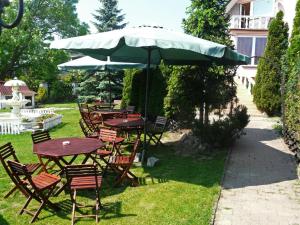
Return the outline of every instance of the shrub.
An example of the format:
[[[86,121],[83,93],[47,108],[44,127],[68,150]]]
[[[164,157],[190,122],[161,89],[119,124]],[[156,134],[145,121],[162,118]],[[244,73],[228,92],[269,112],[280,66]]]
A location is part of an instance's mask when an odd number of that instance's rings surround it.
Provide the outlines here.
[[[124,82],[122,102],[121,107],[125,108],[126,106],[131,105],[135,106],[137,111],[144,114],[145,100],[146,73],[146,70],[140,71],[142,70],[127,70],[125,73]],[[166,81],[160,69],[151,70],[149,79],[148,106],[148,115],[150,119],[151,119],[158,115],[164,115],[163,105],[164,99],[166,95]]]
[[[51,85],[50,94],[50,101],[53,102],[65,102],[72,101],[76,98],[73,95],[73,88],[71,84],[67,84],[61,81],[56,81]]]
[[[229,116],[222,120],[215,121],[211,124],[196,123],[193,130],[194,134],[200,138],[201,142],[209,145],[215,147],[228,147],[234,143],[236,139],[237,139],[243,134],[243,130],[247,125],[249,121],[249,116],[247,113],[247,109],[245,106],[239,105],[233,111],[232,115]]]
[[[257,73],[256,78],[256,83],[253,90],[253,99],[256,105],[260,110],[265,112],[269,115],[279,114],[281,106],[281,95],[280,88],[282,76],[281,67],[281,58],[283,57],[288,46],[288,25],[283,22],[283,12],[280,11],[277,15],[275,19],[271,23],[269,29],[269,33],[266,48],[263,57],[259,61]]]
[[[47,99],[47,89],[43,87],[39,87],[37,93],[36,97],[35,98],[36,102],[39,103],[44,103]]]

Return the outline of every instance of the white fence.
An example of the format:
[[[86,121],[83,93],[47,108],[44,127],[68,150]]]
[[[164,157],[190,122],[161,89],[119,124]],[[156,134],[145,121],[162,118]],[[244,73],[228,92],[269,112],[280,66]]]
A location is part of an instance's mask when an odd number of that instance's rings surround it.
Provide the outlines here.
[[[56,126],[62,122],[62,115],[59,115],[52,117],[43,121],[43,130],[48,130]]]
[[[231,21],[230,28],[233,29],[262,29],[267,30],[271,19],[272,19],[272,17],[262,16],[245,16],[235,15],[231,17]]]
[[[0,134],[20,134],[21,129],[20,122],[18,121],[0,121]]]
[[[35,115],[39,116],[37,115],[53,114],[55,113],[53,108],[43,108],[39,109],[21,109],[21,114],[24,115]]]

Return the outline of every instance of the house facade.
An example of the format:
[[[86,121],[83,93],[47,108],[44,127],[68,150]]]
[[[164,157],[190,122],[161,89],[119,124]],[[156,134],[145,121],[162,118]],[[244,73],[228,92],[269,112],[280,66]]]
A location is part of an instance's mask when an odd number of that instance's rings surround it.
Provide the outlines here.
[[[295,14],[295,9],[297,0],[231,0],[227,6],[226,12],[231,16],[230,30],[235,47],[238,52],[247,55],[251,57],[251,64],[249,65],[240,66],[237,72],[238,77],[249,91],[251,93],[255,83],[255,79],[259,57],[263,55],[267,40],[268,32],[268,26],[270,22],[280,10],[284,12],[284,20],[288,23],[291,32],[293,25],[293,21]]]

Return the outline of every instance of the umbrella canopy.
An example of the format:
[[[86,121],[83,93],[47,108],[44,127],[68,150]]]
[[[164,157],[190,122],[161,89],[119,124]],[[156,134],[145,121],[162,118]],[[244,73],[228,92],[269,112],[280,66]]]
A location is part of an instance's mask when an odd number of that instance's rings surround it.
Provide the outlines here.
[[[150,64],[159,64],[163,59],[166,64],[177,65],[196,65],[202,62],[216,62],[222,64],[228,64],[237,65],[250,63],[250,58],[234,51],[224,45],[219,44],[182,33],[156,27],[138,27],[134,28],[126,28],[118,30],[65,39],[52,42],[50,48],[72,50],[95,58],[105,60],[106,56],[110,56],[112,61],[116,61],[140,63],[148,63],[148,53],[147,49],[152,48],[151,55]]]
[[[147,27],[128,28],[95,34],[59,40],[52,42],[49,48],[71,50],[102,60],[109,56],[112,61],[118,61],[138,63],[147,63],[146,93],[145,98],[145,120],[144,133],[146,134],[148,95],[150,67],[151,64],[158,64],[163,60],[165,64],[176,65],[197,65],[215,62],[221,65],[236,65],[249,64],[251,60],[248,56],[243,55],[236,52],[224,45],[219,44],[182,33],[169,30],[158,27]],[[146,146],[146,135],[144,135],[144,148],[142,157],[143,162]]]
[[[61,70],[92,70],[96,71],[115,70],[120,70],[132,68],[137,68],[142,69],[146,67],[146,66],[147,65],[138,63],[118,62],[104,61],[93,58],[89,56],[85,56],[78,59],[72,60],[68,62],[61,64],[58,65],[58,69]]]

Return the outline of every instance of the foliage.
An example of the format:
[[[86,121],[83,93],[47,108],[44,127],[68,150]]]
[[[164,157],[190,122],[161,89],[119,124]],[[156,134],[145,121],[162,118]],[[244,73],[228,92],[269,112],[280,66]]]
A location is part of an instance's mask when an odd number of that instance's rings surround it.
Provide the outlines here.
[[[77,89],[78,94],[78,98],[80,102],[91,102],[96,99],[100,99],[104,101],[109,102],[109,97],[111,93],[112,100],[116,99],[120,99],[122,94],[122,83],[124,71],[120,71],[116,72],[92,71],[93,72],[86,72],[83,77],[82,81]]]
[[[145,100],[146,70],[127,70],[125,73],[124,82],[122,102],[121,106],[126,107],[127,105],[131,105],[135,106],[137,111],[144,114]],[[159,68],[155,69],[150,72],[149,83],[149,92],[148,111],[148,115],[150,119],[154,118],[158,115],[164,115],[163,105],[164,101],[164,97],[166,96],[166,81],[164,76]]]
[[[227,151],[223,151],[204,159],[191,157],[176,156],[173,149],[169,147],[160,147],[152,148],[150,145],[148,153],[160,159],[162,163],[158,166],[152,168],[144,167],[134,167],[131,171],[140,178],[141,184],[138,188],[127,185],[124,187],[112,187],[114,176],[106,176],[100,190],[101,200],[106,210],[100,210],[101,225],[106,225],[110,224],[121,225],[178,224],[189,224],[206,225],[210,223],[211,216],[213,212],[213,206],[218,197],[221,188],[220,182],[224,169],[224,163]],[[0,202],[1,214],[0,224],[26,224],[30,221],[31,217],[25,214],[21,216],[16,214],[16,210],[21,209],[26,199],[24,196],[17,192],[11,197],[4,199],[4,196],[12,186],[12,182],[4,170],[0,165]],[[83,134],[78,123],[80,116],[75,104],[53,104],[46,107],[57,107],[70,108],[72,109],[59,111],[63,115],[62,124],[50,130],[50,134],[52,138],[72,137],[83,137]],[[0,146],[11,141],[16,150],[16,153],[21,162],[38,162],[36,155],[32,153],[32,148],[31,133],[27,132],[19,135],[2,135],[0,139]],[[66,209],[55,212],[51,210],[42,210],[37,224],[42,225],[54,224],[65,225],[70,225],[71,211],[70,207],[66,207]],[[62,205],[69,203],[70,195],[63,192],[60,195],[51,197],[51,201],[56,204]],[[90,196],[94,197],[93,192],[83,191],[78,197],[77,201],[86,204],[94,203]],[[80,220],[77,224],[94,224],[94,219],[89,220]],[[79,156],[74,163],[81,163],[85,156]],[[37,208],[39,203],[32,201],[33,203],[30,207]]]
[[[188,85],[193,82],[188,82],[186,78],[182,75],[183,69],[180,67],[172,67],[170,73],[170,77],[168,81],[167,90],[167,95],[164,100],[164,108],[166,116],[180,122],[180,125],[183,127],[190,126],[195,117],[195,109],[194,104],[193,98],[194,100],[195,93],[191,93],[194,91]]]
[[[96,14],[92,14],[95,20],[93,23],[96,27],[99,32],[104,32],[113,30],[117,29],[121,29],[125,27],[127,23],[123,23],[125,15],[120,13],[123,11],[117,8],[118,1],[116,0],[99,0],[99,1],[102,6],[97,11],[96,9]]]
[[[194,133],[199,136],[202,142],[210,145],[216,147],[228,147],[232,145],[238,137],[239,138],[243,133],[243,130],[249,122],[249,116],[247,113],[247,108],[242,105],[238,105],[233,111],[233,113],[226,118],[222,120],[215,121],[211,124],[207,124],[197,123],[194,129]]]
[[[46,114],[44,115],[43,115],[37,118],[36,121],[37,122],[39,123],[45,121],[43,120],[49,119],[56,116],[55,114]]]
[[[235,67],[229,66],[218,66],[214,64],[202,64],[202,65],[190,67],[186,67],[184,73],[189,76],[185,76],[186,82],[191,82],[188,86],[193,89],[194,97],[191,106],[199,108],[200,115],[199,122],[209,124],[209,113],[215,109],[218,109],[226,106],[236,95],[236,88],[233,81],[233,77],[236,71]],[[226,12],[226,7],[229,0],[211,0],[199,1],[193,0],[187,10],[188,18],[183,20],[183,25],[185,32],[193,35],[197,37],[202,38],[223,44],[229,47],[233,47],[232,41],[230,37],[229,26],[230,17]]]
[[[299,77],[300,71],[300,15],[300,0],[298,0],[296,7],[296,14],[294,20],[294,24],[290,41],[290,43],[285,59],[285,70],[286,80],[285,103],[285,120],[287,125],[287,129],[292,132],[296,132],[300,138],[300,128],[299,123],[300,119],[299,114],[300,116],[300,109],[299,105],[300,101],[300,81]]]
[[[289,76],[289,79],[286,86],[285,105],[285,117],[287,126],[289,131],[296,131],[299,135],[300,133],[300,81],[300,59],[299,57],[298,62],[292,70]]]
[[[76,8],[77,0],[27,0],[25,3],[25,13],[20,25],[14,29],[4,29],[1,35],[0,44],[0,80],[16,76],[24,78],[28,85],[36,91],[41,81],[45,81],[50,83],[57,79],[58,70],[56,65],[67,60],[68,56],[63,51],[51,50],[48,49],[49,42],[56,36],[63,37],[67,37],[86,34],[88,30],[86,24],[81,24],[76,13]],[[15,16],[12,8],[5,11],[6,19],[11,20]]]
[[[281,106],[281,93],[280,89],[282,76],[282,69],[281,60],[286,51],[288,44],[288,25],[283,20],[283,12],[277,12],[276,18],[272,20],[269,27],[269,31],[266,48],[262,57],[259,61],[256,78],[256,83],[253,90],[253,99],[259,109],[265,112],[269,115],[279,114]]]
[[[40,103],[44,103],[46,101],[47,97],[47,89],[43,87],[39,87],[37,93],[37,95],[35,97],[36,102]]]
[[[50,95],[49,98],[50,102],[64,102],[73,101],[75,97],[74,97],[73,93],[73,89],[71,84],[68,84],[62,81],[58,80],[51,85],[50,90],[51,90],[49,94]]]

